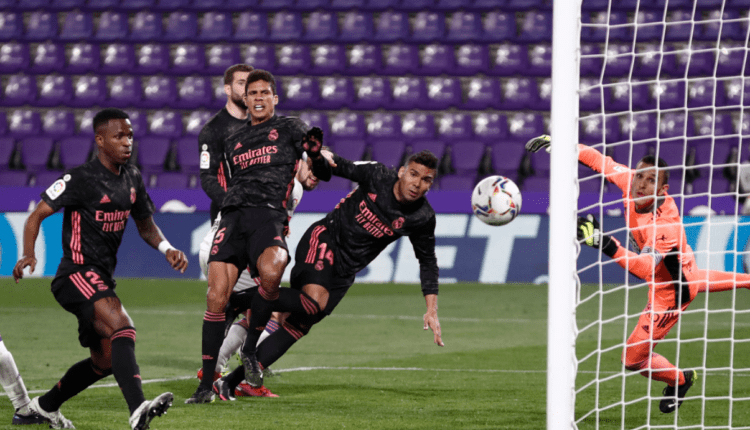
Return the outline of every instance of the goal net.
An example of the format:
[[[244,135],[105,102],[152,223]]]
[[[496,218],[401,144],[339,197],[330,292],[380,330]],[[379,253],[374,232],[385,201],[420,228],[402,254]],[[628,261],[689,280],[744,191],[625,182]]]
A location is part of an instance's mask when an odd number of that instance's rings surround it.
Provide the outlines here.
[[[575,73],[567,78],[577,89],[577,112],[555,103],[563,68],[553,64],[552,150],[577,154],[576,141],[602,152],[598,162],[601,170],[607,156],[632,170],[646,154],[665,160],[669,175],[667,192],[677,206],[684,229],[679,234],[693,250],[697,269],[728,272],[737,285],[748,287],[735,275],[750,272],[750,108],[749,19],[750,0],[583,0],[563,5],[575,9]],[[574,399],[569,421],[548,418],[548,428],[609,429],[750,429],[750,292],[745,288],[712,288],[699,292],[687,309],[647,312],[647,303],[657,301],[665,286],[652,287],[598,250],[566,242],[550,248],[550,276],[555,252],[577,252],[577,285],[573,286],[574,308],[570,320],[550,318],[550,331],[562,326],[574,333],[569,369],[575,373],[569,392]],[[602,174],[582,165],[577,167],[578,198],[574,216],[594,215],[601,223],[601,231],[616,238],[635,255],[642,252],[633,236],[621,189]],[[682,371],[696,370],[697,379],[676,412],[662,413],[660,405],[666,385],[663,376],[673,364]],[[631,333],[648,333],[640,346],[661,356],[665,361],[647,353],[650,360],[628,370],[623,363],[623,352],[634,343]],[[569,220],[554,203],[555,183],[564,181],[570,157],[552,157],[552,178],[551,230],[558,217]],[[550,342],[549,360],[568,360],[565,344]],[[560,31],[553,32],[553,56],[565,54]],[[549,374],[548,390],[555,387],[560,375]],[[550,281],[550,308],[557,306],[551,289],[560,288]],[[655,333],[674,323],[665,338]],[[578,129],[555,128],[572,121]],[[643,324],[642,314],[648,316],[650,324]],[[548,396],[548,403],[561,401]]]

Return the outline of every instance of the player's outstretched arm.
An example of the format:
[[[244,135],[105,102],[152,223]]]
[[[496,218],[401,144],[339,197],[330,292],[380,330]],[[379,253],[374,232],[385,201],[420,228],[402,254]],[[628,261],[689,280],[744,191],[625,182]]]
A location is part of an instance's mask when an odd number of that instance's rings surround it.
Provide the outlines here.
[[[34,272],[37,261],[35,257],[35,242],[38,236],[41,224],[43,220],[53,214],[55,210],[42,200],[37,206],[35,210],[29,215],[25,224],[23,238],[23,255],[16,264],[13,270],[13,276],[16,282],[23,278],[23,269],[30,266],[30,273]]]
[[[140,220],[135,218],[135,222],[140,235],[144,241],[154,248],[165,254],[167,260],[174,269],[184,273],[188,266],[188,260],[183,252],[173,247],[167,240],[159,228],[154,222],[152,216]]]
[[[589,214],[585,217],[578,217],[577,226],[577,239],[586,245],[596,249],[601,249],[602,253],[612,258],[614,257],[620,247],[620,243],[614,238],[601,232],[600,225],[597,219],[593,215]]]
[[[535,153],[539,151],[540,149],[545,148],[548,153],[551,151],[551,137],[548,135],[540,135],[542,136],[535,137],[529,140],[525,145],[525,149],[530,152]]]
[[[432,329],[434,336],[434,343],[441,347],[444,346],[441,336],[441,329],[437,313],[437,294],[429,294],[425,296],[427,311],[424,315],[423,319],[424,321],[424,325],[423,329],[425,330]]]

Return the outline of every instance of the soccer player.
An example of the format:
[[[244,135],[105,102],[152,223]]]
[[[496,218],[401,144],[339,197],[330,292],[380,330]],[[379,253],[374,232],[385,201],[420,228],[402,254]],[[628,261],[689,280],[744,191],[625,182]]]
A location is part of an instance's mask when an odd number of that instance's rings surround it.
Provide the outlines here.
[[[291,275],[291,288],[302,291],[309,301],[306,312],[293,312],[284,322],[282,326],[258,346],[257,357],[261,367],[266,368],[277,360],[299,339],[309,333],[311,327],[333,311],[355,280],[355,275],[372,261],[391,243],[403,236],[409,237],[420,265],[421,288],[426,302],[427,310],[423,318],[425,330],[432,329],[436,345],[444,346],[437,312],[438,268],[435,252],[435,213],[425,197],[435,179],[438,160],[430,151],[422,151],[409,157],[407,164],[394,171],[377,162],[352,162],[334,154],[334,163],[330,165],[333,174],[355,181],[360,185],[337,205],[327,216],[311,225],[303,236],[296,250],[295,263]],[[214,386],[222,400],[230,400],[229,395],[243,378],[243,367],[238,367],[235,371],[217,381]],[[319,170],[323,167],[316,163],[314,173],[322,178],[330,175]],[[261,294],[248,295],[248,299],[256,301]]]
[[[285,236],[288,225],[286,210],[288,196],[292,191],[299,159],[303,157],[305,145],[315,141],[319,152],[322,142],[322,131],[318,128],[311,128],[297,118],[275,116],[275,107],[278,102],[275,79],[271,73],[256,69],[247,76],[244,98],[251,121],[224,140],[224,152],[231,178],[221,209],[221,221],[213,241],[209,259],[207,310],[204,316],[202,335],[202,369],[214,369],[223,338],[225,321],[225,308],[240,271],[248,267],[257,268],[261,283],[258,297],[252,304],[247,336],[242,357],[248,384],[257,388],[263,385],[263,376],[255,355],[256,344],[278,300],[280,281],[289,259]],[[206,370],[196,391],[185,403],[207,403],[213,401],[213,373]]]
[[[135,326],[115,293],[115,282],[112,277],[116,264],[116,256],[128,219],[132,215],[140,235],[146,243],[165,254],[167,262],[183,274],[188,263],[184,253],[172,247],[153,220],[154,207],[137,168],[128,163],[133,147],[133,130],[127,114],[120,109],[108,108],[98,112],[92,121],[99,154],[95,159],[66,172],[41,195],[42,200],[26,221],[23,239],[24,253],[12,272],[17,283],[28,266],[32,274],[36,265],[34,246],[42,221],[64,207],[62,234],[63,256],[50,289],[62,307],[77,316],[80,345],[90,349],[90,357],[73,365],[53,388],[42,396],[32,399],[29,408],[46,419],[52,428],[74,428],[71,422],[60,413],[59,408],[63,403],[102,378],[113,373],[130,410],[129,424],[133,430],[147,429],[153,417],[163,415],[173,402],[173,393],[166,392],[149,401],[144,398],[139,370],[134,353],[136,334]]]
[[[31,401],[12,354],[8,351],[0,335],[0,383],[7,394],[15,410],[12,420],[12,424],[16,425],[37,424],[41,424],[48,422],[43,417],[33,412],[29,407]]]
[[[637,253],[622,247],[617,239],[601,233],[597,219],[590,215],[578,219],[578,238],[588,245],[598,249],[631,273],[649,283],[649,291],[647,304],[627,342],[622,355],[625,368],[666,384],[660,404],[661,413],[671,413],[680,407],[687,392],[698,378],[696,370],[680,370],[667,359],[652,351],[658,342],[666,337],[671,328],[676,324],[682,311],[686,309],[699,292],[727,291],[736,288],[750,288],[750,274],[706,270],[698,269],[692,250],[687,242],[686,235],[677,206],[668,193],[669,172],[666,162],[649,155],[641,159],[633,170],[592,148],[579,143],[579,161],[596,171],[604,174],[606,179],[622,190],[631,243],[636,246]],[[529,141],[526,145],[527,150],[534,152],[551,144],[550,136],[540,136]]]

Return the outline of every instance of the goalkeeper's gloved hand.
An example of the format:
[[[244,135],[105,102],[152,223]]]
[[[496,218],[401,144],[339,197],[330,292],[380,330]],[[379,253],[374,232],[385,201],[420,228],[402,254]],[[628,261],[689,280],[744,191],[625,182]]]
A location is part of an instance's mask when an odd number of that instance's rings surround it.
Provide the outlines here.
[[[548,135],[540,135],[542,136],[535,137],[531,139],[525,144],[525,149],[528,151],[534,153],[545,147],[548,154],[551,150],[551,137]]]
[[[615,255],[620,245],[619,241],[613,237],[601,233],[600,224],[593,215],[589,214],[585,217],[578,217],[577,239],[586,245],[594,248],[599,249],[601,244],[601,250],[603,253],[611,258]]]
[[[316,159],[320,156],[320,152],[322,148],[323,136],[323,131],[317,127],[312,127],[302,139],[302,146],[303,148],[311,158]]]

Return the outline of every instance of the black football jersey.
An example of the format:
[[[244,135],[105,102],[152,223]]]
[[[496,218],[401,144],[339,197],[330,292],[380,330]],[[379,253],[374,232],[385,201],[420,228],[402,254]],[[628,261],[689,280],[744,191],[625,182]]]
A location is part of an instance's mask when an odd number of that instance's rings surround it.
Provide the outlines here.
[[[435,252],[435,235],[436,219],[434,210],[425,197],[409,204],[403,204],[397,201],[393,190],[398,178],[397,172],[373,161],[363,161],[353,162],[335,155],[334,160],[337,166],[331,170],[334,175],[347,178],[358,183],[358,187],[336,205],[335,209],[326,215],[326,224],[335,239],[334,266],[340,276],[351,276],[364,268],[372,261],[391,243],[403,236],[409,237],[420,265],[420,276],[423,294],[438,294],[438,267]],[[325,176],[325,172],[320,171],[321,164],[314,163],[314,172]]]
[[[223,148],[224,140],[248,122],[244,119],[237,119],[230,114],[225,107],[210,119],[202,128],[198,138],[200,159],[200,170],[201,186],[211,200],[210,213],[212,224],[218,214],[227,191],[228,178]]]
[[[116,256],[130,214],[136,219],[145,219],[154,213],[154,205],[146,191],[140,172],[135,166],[128,164],[120,167],[120,174],[116,175],[109,170],[97,158],[66,172],[45,191],[41,195],[43,201],[56,211],[64,207],[62,234],[63,257],[57,271],[58,275],[65,274],[78,270],[80,265],[95,265],[112,276],[116,265]]]
[[[297,166],[297,162],[303,155],[302,140],[310,128],[307,124],[295,117],[274,117],[258,125],[247,124],[225,140],[224,145],[225,157],[230,168],[231,177],[227,194],[221,207],[258,207],[286,211],[288,197],[292,193]]]

